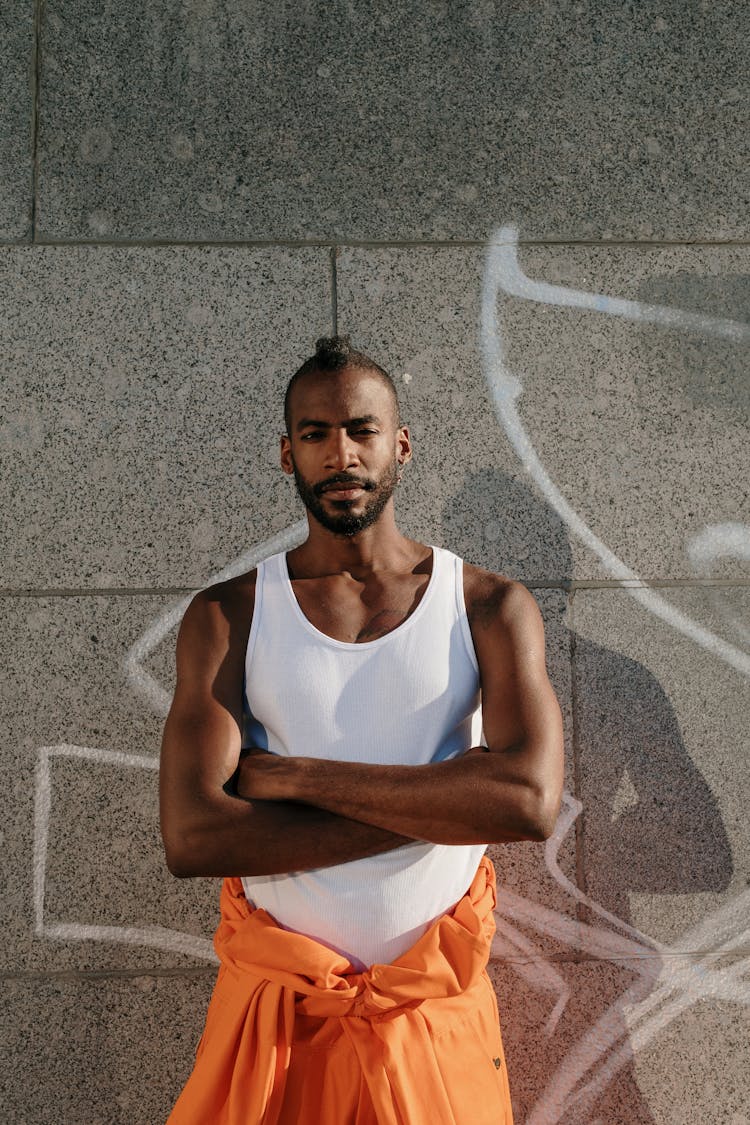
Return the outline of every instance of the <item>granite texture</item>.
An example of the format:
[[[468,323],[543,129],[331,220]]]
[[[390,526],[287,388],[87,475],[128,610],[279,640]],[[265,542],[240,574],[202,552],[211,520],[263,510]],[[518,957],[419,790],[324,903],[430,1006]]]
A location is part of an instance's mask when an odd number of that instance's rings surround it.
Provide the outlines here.
[[[210,939],[218,918],[218,880],[176,880],[167,872],[159,833],[157,767],[163,715],[143,685],[172,690],[174,630],[139,662],[129,661],[129,653],[173,602],[162,598],[130,597],[4,598],[0,645],[5,672],[0,690],[0,712],[4,733],[0,783],[9,800],[3,825],[2,880],[4,931],[2,970],[12,972],[182,967],[212,959]]]
[[[480,313],[485,271],[482,253],[471,249],[347,249],[337,259],[339,325],[394,374],[401,393],[403,418],[411,423],[416,455],[402,493],[406,518],[417,535],[470,543],[469,558],[529,582],[609,579],[634,574],[647,579],[748,579],[748,512],[750,468],[750,402],[745,374],[750,328],[742,321],[750,283],[750,251],[746,248],[523,248],[516,257],[508,240],[497,272],[487,271],[488,308],[497,310],[497,330],[480,342]],[[494,408],[488,379],[501,376],[500,389],[516,388]],[[596,308],[582,308],[576,293],[592,294]],[[500,370],[489,343],[503,349]]]
[[[288,376],[313,349],[316,337],[330,330],[330,259],[326,250],[255,250],[186,248],[124,249],[48,248],[10,249],[0,256],[0,339],[4,355],[4,392],[0,415],[0,451],[5,461],[0,494],[6,517],[1,538],[0,586],[25,589],[197,586],[252,546],[299,518],[290,484],[278,468],[278,440],[283,428],[281,401]]]
[[[528,1125],[682,1125],[693,1121],[708,1125],[744,1125],[750,1106],[747,1089],[745,1058],[749,1025],[744,991],[732,969],[711,958],[622,958],[617,962],[594,960],[579,963],[538,961],[491,964],[490,971],[498,993],[505,1050],[516,1122]]]
[[[136,8],[96,5],[87,0],[47,0],[42,31],[43,99],[39,215],[42,236],[59,239],[482,239],[495,223],[515,221],[530,239],[726,239],[747,236],[747,69],[742,45],[750,38],[747,7],[727,0],[687,5],[671,0],[652,5],[498,2],[368,5],[363,0],[273,5],[217,0]]]
[[[747,911],[750,834],[746,812],[749,797],[747,759],[748,676],[645,610],[624,590],[577,590],[573,603],[576,722],[584,834],[583,857],[586,888],[592,899],[654,941],[685,950],[712,950],[729,940],[750,950]],[[725,640],[726,621],[706,604],[705,591],[677,588],[659,592],[672,612],[711,628],[730,658],[737,650]],[[714,589],[727,616],[739,624],[748,621],[750,594],[747,588]]]
[[[35,48],[34,4],[28,0],[6,0],[0,10],[0,139],[0,243],[26,241],[31,237]]]
[[[5,982],[0,1059],[0,1109],[4,1121],[32,1125],[152,1125],[165,1120],[191,1069],[215,974],[211,971],[184,977],[138,975],[124,978],[36,979]]]
[[[637,1054],[634,1067],[635,1077],[657,1125],[684,1125],[686,1111],[697,1121],[711,1125],[750,1125],[750,1094],[748,1090],[746,1058],[750,1026],[746,1006],[719,1001],[691,1007]]]

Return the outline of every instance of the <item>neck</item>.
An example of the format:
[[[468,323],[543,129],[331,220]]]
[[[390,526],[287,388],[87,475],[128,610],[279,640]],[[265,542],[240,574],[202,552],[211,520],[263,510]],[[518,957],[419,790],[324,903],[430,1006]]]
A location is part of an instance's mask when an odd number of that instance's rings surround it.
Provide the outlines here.
[[[393,506],[389,504],[375,524],[352,536],[337,535],[323,527],[308,513],[308,539],[299,547],[289,553],[289,560],[296,575],[310,577],[319,575],[347,572],[357,576],[378,570],[395,568],[414,555],[416,544],[401,533],[396,524]]]

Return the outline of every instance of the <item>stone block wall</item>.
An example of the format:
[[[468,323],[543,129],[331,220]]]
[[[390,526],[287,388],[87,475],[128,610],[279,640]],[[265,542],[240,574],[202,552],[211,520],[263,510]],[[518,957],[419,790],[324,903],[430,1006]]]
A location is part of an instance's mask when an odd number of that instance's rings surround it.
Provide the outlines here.
[[[750,468],[747,9],[728,0],[633,3],[528,0],[400,3],[192,0],[146,5],[57,0],[8,0],[0,14],[0,276],[2,552],[0,556],[4,821],[0,1117],[30,1125],[152,1125],[164,1119],[189,1070],[213,980],[217,881],[174,881],[163,866],[155,792],[161,727],[171,691],[175,629],[191,591],[300,539],[301,508],[277,464],[282,388],[318,335],[343,330],[395,375],[417,452],[398,499],[404,530],[527,582],[546,615],[550,668],[565,714],[568,770],[563,813],[550,843],[493,848],[501,888],[493,959],[518,1125],[748,1125],[748,699],[750,679]]]

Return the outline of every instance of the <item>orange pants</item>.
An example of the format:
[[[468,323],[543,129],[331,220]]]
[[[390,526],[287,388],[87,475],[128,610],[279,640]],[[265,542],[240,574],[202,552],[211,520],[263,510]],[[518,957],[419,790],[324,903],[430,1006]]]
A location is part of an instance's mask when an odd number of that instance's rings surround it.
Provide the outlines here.
[[[485,971],[494,928],[495,880],[491,863],[484,857],[468,892],[450,913],[439,918],[413,947],[394,962],[355,973],[346,958],[305,936],[281,929],[265,911],[249,906],[238,878],[225,879],[221,898],[221,921],[214,940],[221,965],[192,1073],[169,1118],[168,1125],[512,1125],[512,1114],[494,991]]]

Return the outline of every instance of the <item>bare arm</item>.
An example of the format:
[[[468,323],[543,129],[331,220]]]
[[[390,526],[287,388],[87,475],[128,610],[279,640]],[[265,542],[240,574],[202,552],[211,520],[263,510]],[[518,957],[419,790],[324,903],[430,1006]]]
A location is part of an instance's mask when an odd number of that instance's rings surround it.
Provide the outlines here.
[[[229,582],[198,595],[187,611],[180,630],[177,647],[177,686],[163,736],[160,775],[160,806],[162,835],[169,869],[176,876],[214,876],[271,874],[327,866],[386,851],[411,841],[384,830],[317,808],[283,801],[249,800],[230,795],[224,789],[237,770],[241,752],[242,690],[245,646],[252,610],[252,590]]]
[[[252,755],[240,767],[239,792],[258,797],[305,802],[401,834],[437,843],[461,844],[545,839],[552,832],[559,808],[563,777],[562,723],[559,707],[545,668],[543,624],[534,598],[522,585],[482,574],[474,584],[469,613],[481,673],[486,749],[475,747],[458,759],[429,766],[381,766],[303,758],[281,758],[265,754]]]

